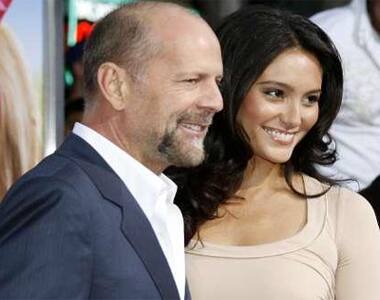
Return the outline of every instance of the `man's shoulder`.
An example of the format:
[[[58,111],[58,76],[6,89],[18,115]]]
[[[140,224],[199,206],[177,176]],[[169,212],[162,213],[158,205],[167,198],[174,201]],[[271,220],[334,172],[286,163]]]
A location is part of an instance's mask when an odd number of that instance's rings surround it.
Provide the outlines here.
[[[5,196],[1,208],[8,205],[8,202],[13,203],[19,203],[24,205],[42,201],[46,204],[52,201],[60,201],[64,199],[77,199],[76,202],[85,197],[91,190],[96,191],[91,180],[84,170],[70,158],[55,153],[45,158],[36,166],[25,174],[13,185]]]
[[[89,219],[89,215],[95,211],[99,210],[95,200],[102,197],[89,177],[77,164],[70,159],[61,155],[54,153],[43,160],[35,167],[20,178],[10,189],[5,196],[0,205],[0,231],[6,235],[13,233],[11,223],[18,227],[24,222],[29,222],[34,225],[45,219],[48,225],[56,222],[60,219],[64,220],[68,216],[72,216],[74,211],[76,215],[82,215],[84,221]],[[56,216],[56,221],[53,221],[48,218],[52,215]]]
[[[35,184],[54,181],[63,183],[64,182],[68,185],[78,185],[88,178],[88,177],[81,167],[74,160],[69,157],[63,156],[55,152],[44,159],[36,166],[25,174],[20,179],[16,184],[24,184],[24,182],[35,182]]]

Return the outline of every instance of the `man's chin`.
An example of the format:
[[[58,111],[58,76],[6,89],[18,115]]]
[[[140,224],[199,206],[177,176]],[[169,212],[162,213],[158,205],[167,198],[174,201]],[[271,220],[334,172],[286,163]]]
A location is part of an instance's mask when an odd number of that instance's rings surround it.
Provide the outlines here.
[[[199,148],[193,146],[192,149],[181,149],[183,150],[176,153],[170,153],[173,154],[168,157],[168,159],[170,164],[177,167],[195,167],[199,165],[204,161],[205,155],[203,148]]]
[[[160,153],[164,155],[169,165],[179,167],[194,167],[200,165],[203,161],[205,157],[204,144],[204,137],[195,138],[186,134],[181,131],[176,131],[171,134],[166,134],[163,138],[161,143],[158,148]]]

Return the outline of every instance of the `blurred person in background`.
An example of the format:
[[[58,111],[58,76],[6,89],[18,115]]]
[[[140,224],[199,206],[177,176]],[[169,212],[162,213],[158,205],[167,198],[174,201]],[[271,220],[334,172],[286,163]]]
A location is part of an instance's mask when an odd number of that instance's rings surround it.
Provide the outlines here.
[[[71,86],[67,87],[65,93],[65,122],[64,135],[67,136],[72,130],[76,122],[81,122],[83,117],[84,107],[84,97],[83,93],[84,83],[84,79],[83,52],[85,40],[84,40],[67,49],[65,56],[65,62],[67,70],[71,73],[73,77],[73,81]]]
[[[364,189],[380,174],[380,103],[379,99],[380,77],[380,0],[353,0],[349,5],[324,11],[313,16],[311,20],[323,28],[334,42],[342,58],[344,71],[344,89],[342,107],[331,129],[331,133],[337,144],[338,159],[336,163],[324,172],[342,178],[355,178],[359,183],[359,187],[352,185],[353,189]]]
[[[74,101],[70,101],[65,103],[65,119],[64,136],[68,136],[72,130],[76,122],[81,122],[82,120],[85,106],[85,102],[83,98],[79,98]]]
[[[65,60],[66,68],[69,70],[73,77],[73,81],[71,86],[67,90],[67,95],[65,95],[65,99],[66,103],[69,102],[75,101],[78,99],[83,99],[83,94],[84,78],[83,71],[84,73],[83,60],[83,52],[85,41],[83,41],[71,47],[69,47],[65,55]]]
[[[32,86],[25,63],[15,37],[6,26],[0,23],[0,167],[0,199],[2,199],[8,188],[23,174],[37,163],[41,157],[40,125],[39,104]]]

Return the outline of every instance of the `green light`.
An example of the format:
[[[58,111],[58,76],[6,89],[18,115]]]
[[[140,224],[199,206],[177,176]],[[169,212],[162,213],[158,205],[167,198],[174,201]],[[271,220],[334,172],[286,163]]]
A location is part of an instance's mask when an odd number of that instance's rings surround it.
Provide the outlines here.
[[[76,43],[77,22],[77,20],[76,1],[77,0],[68,0],[68,27],[67,40],[68,46],[74,46]]]
[[[71,71],[67,70],[66,69],[64,75],[65,85],[68,86],[72,86],[74,82],[74,79],[72,74]]]

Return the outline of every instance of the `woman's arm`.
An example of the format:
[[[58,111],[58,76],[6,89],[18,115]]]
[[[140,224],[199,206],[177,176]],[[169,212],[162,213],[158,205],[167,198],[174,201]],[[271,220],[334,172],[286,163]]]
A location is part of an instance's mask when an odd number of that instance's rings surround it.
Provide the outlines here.
[[[338,251],[338,263],[336,275],[336,300],[380,300],[380,230],[373,210],[369,203],[363,197],[356,193],[341,188],[337,205],[337,228],[336,236]]]

